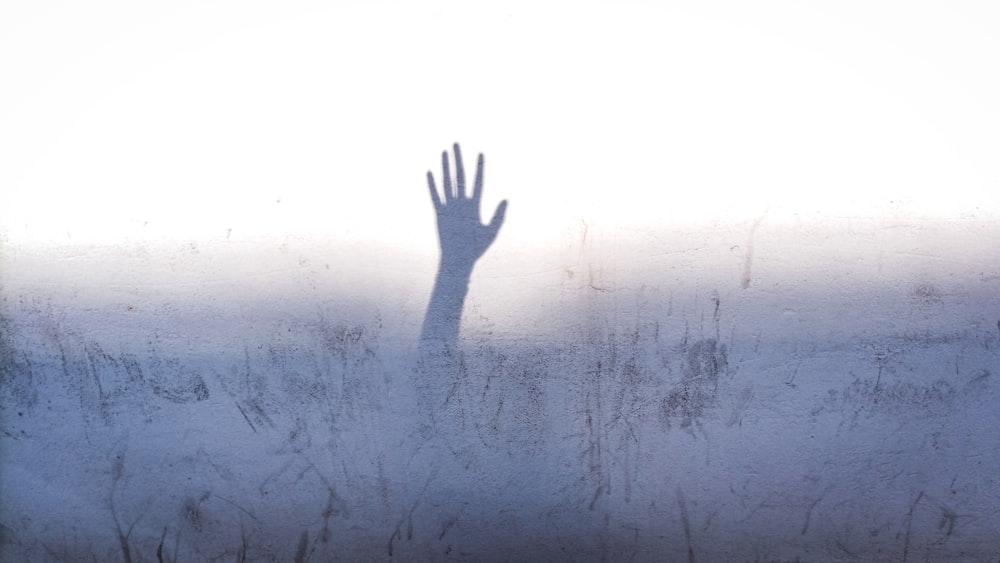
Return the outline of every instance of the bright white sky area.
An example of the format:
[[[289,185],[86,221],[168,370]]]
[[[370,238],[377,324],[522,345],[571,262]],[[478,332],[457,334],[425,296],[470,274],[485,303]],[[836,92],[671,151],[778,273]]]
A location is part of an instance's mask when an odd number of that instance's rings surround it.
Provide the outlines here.
[[[556,238],[583,221],[637,227],[760,217],[901,215],[998,219],[1000,211],[1000,5],[993,2],[488,2],[12,2],[0,4],[0,227],[9,245],[114,244],[282,236],[361,240],[432,254],[437,248],[424,174],[431,169],[440,180],[440,152],[459,140],[471,177],[477,152],[486,154],[485,216],[505,197],[511,203],[501,240],[519,243]]]

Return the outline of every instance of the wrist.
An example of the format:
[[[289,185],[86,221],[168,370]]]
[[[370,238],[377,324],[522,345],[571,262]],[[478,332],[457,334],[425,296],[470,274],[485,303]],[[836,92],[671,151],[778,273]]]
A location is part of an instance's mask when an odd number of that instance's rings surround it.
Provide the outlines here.
[[[455,260],[443,258],[439,261],[438,277],[456,281],[461,279],[468,280],[471,276],[474,265],[474,261]]]

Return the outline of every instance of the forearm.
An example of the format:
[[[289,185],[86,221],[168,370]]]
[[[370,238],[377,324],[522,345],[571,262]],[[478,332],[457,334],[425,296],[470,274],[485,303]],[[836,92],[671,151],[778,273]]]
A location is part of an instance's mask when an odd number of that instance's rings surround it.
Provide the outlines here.
[[[472,271],[472,265],[448,263],[442,259],[423,323],[420,346],[426,352],[439,352],[454,348],[457,344],[461,317]]]
[[[418,376],[416,381],[418,406],[422,414],[421,431],[427,437],[439,432],[438,422],[461,415],[451,412],[458,403],[451,403],[451,397],[459,377],[461,363],[457,349],[460,324],[465,298],[468,291],[471,269],[450,267],[442,260],[424,319],[419,346],[419,358],[415,369]]]

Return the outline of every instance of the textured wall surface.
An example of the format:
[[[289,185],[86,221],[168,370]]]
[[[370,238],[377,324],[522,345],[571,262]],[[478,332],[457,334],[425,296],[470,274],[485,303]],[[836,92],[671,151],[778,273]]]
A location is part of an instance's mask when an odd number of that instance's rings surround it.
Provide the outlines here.
[[[1000,90],[995,8],[864,7],[583,5],[563,8],[365,5],[264,7],[218,3],[152,12],[126,6],[0,8],[0,62],[13,87],[0,89],[0,555],[3,561],[772,561],[995,561],[1000,555],[1000,215]],[[468,186],[459,191],[454,138],[463,142]],[[485,166],[485,191],[474,189],[476,167]],[[431,170],[439,200],[432,205],[425,174]]]
[[[473,279],[455,374],[415,369],[420,300],[334,287],[318,249],[290,244],[268,260],[282,272],[255,282],[244,278],[212,286],[6,286],[3,344],[3,548],[16,560],[290,560],[367,559],[584,560],[987,559],[997,554],[1000,368],[1000,277],[982,272],[975,256],[996,248],[997,232],[972,223],[916,224],[912,221],[836,221],[819,234],[801,226],[773,232],[766,223],[690,234],[701,246],[691,250],[651,235],[645,247],[611,244],[615,232],[580,233],[566,253],[583,257],[531,278],[531,286],[559,297],[494,318],[477,292],[489,285],[516,301],[525,279]],[[78,280],[98,276],[105,261],[95,250],[7,259],[9,274],[55,259]],[[446,431],[428,435],[419,431],[418,386],[444,387]],[[855,249],[811,267],[795,260],[796,245]],[[196,271],[225,253],[177,249],[164,255]],[[691,280],[673,275],[685,263],[710,264]],[[747,232],[755,227],[753,260],[746,288]],[[125,270],[149,266],[149,258],[139,256]]]

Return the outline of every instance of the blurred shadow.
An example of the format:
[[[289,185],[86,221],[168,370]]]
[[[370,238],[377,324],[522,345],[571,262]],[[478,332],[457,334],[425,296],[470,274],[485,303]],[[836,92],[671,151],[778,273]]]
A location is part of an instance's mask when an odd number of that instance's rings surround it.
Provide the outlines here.
[[[460,148],[457,143],[453,145],[456,181],[452,182],[448,151],[442,152],[443,197],[439,194],[432,171],[427,172],[428,188],[435,212],[441,252],[438,271],[421,331],[417,373],[418,405],[421,415],[422,433],[434,432],[448,410],[450,392],[457,382],[460,362],[457,345],[460,322],[472,271],[476,262],[495,240],[504,220],[507,206],[506,199],[499,204],[488,224],[482,224],[480,209],[483,186],[484,157],[481,153],[478,157],[474,184],[471,193],[467,193],[464,169]]]

